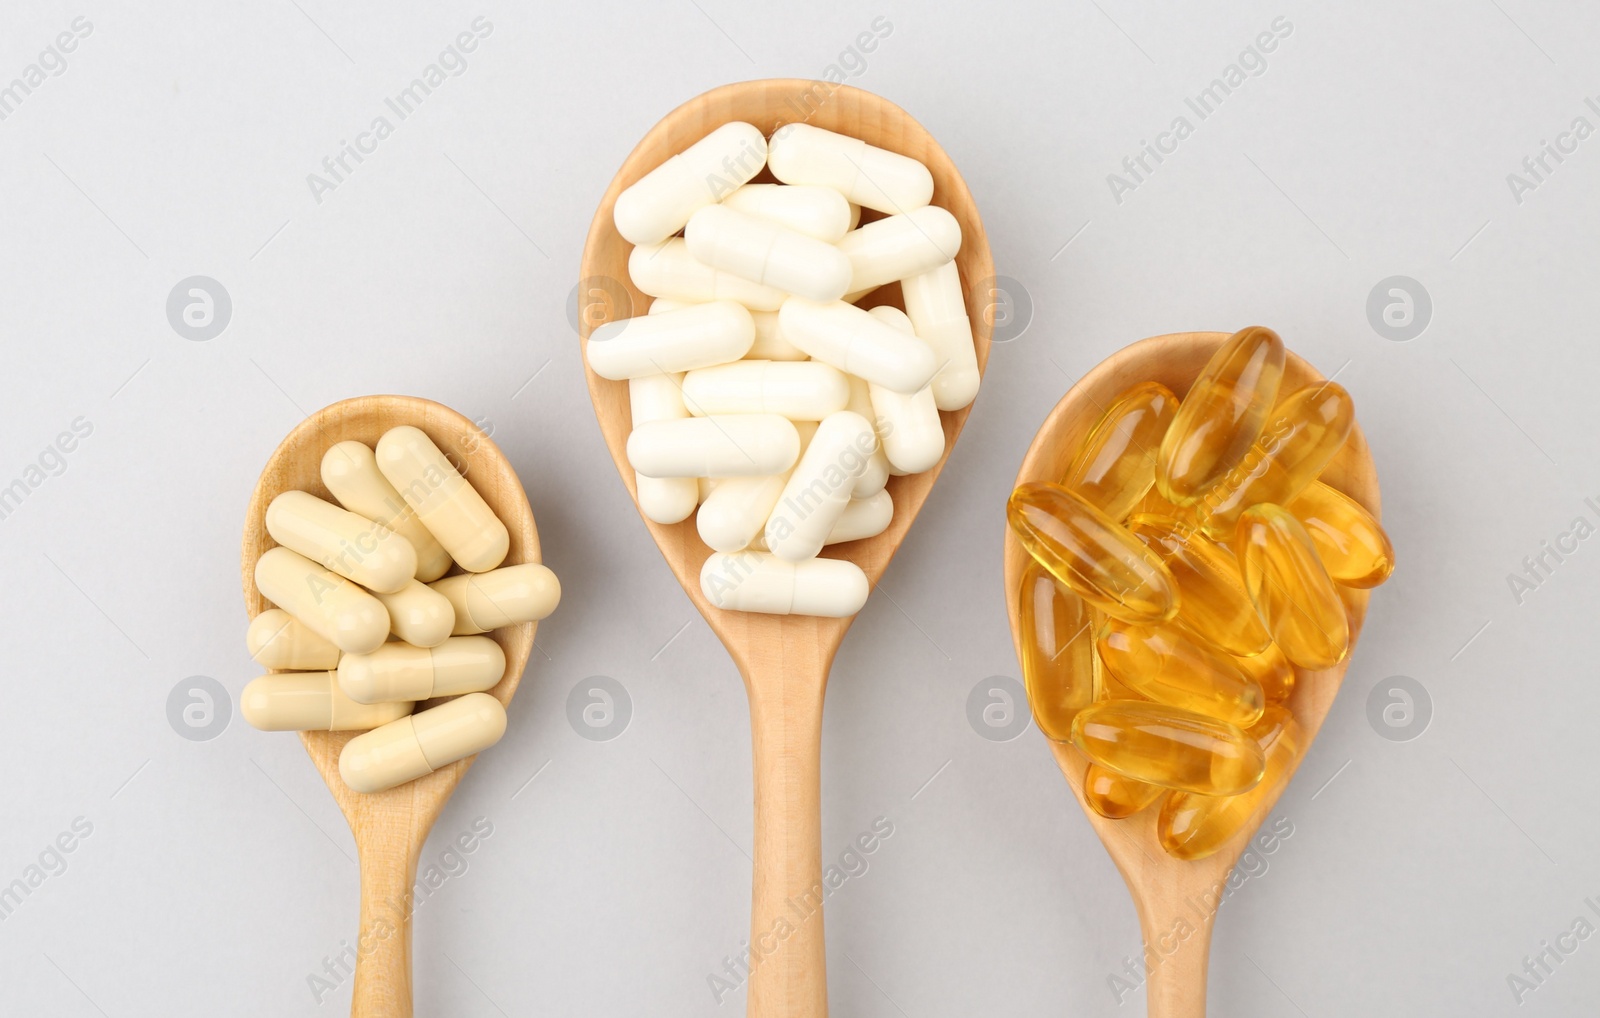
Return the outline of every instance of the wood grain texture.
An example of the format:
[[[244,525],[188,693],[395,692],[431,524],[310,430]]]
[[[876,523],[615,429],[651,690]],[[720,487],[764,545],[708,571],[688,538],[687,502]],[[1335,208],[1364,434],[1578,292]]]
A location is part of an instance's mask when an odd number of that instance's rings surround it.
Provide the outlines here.
[[[350,942],[358,948],[352,1007],[353,1018],[408,1018],[413,1013],[410,951],[414,885],[419,854],[443,806],[476,757],[470,757],[419,779],[379,793],[361,794],[348,789],[339,774],[338,757],[345,744],[359,732],[303,732],[300,737],[349,824],[357,844],[361,876],[359,928]],[[281,491],[302,490],[333,501],[320,477],[320,462],[328,447],[349,439],[374,446],[385,431],[400,425],[413,425],[426,433],[464,474],[507,527],[512,541],[504,565],[541,561],[539,543],[532,512],[517,475],[496,445],[473,422],[445,406],[422,398],[384,395],[350,399],[322,409],[297,426],[273,453],[260,477],[247,510],[242,543],[242,583],[246,609],[251,618],[269,606],[256,588],[253,575],[257,558],[276,544],[265,530],[266,505]],[[507,705],[517,689],[535,637],[536,622],[490,632],[505,652],[506,672],[489,692]],[[418,711],[443,700],[420,703]]]
[[[673,526],[644,521],[678,580],[729,652],[743,677],[751,705],[756,819],[752,921],[753,972],[748,984],[748,1014],[757,1018],[823,1018],[827,1012],[823,925],[820,907],[808,914],[801,899],[815,894],[821,879],[820,810],[820,741],[822,706],[828,670],[851,620],[750,614],[717,609],[702,594],[698,572],[711,551],[699,540],[693,517]],[[980,370],[986,365],[992,331],[992,311],[985,303],[994,270],[982,224],[972,197],[952,161],[923,127],[893,103],[855,88],[799,79],[774,79],[726,85],[685,103],[657,124],[632,151],[604,194],[589,232],[581,266],[580,329],[583,344],[601,323],[646,313],[650,298],[633,286],[626,271],[630,246],[614,229],[613,207],[618,194],[656,166],[726,122],[747,121],[768,134],[784,123],[804,121],[915,158],[929,167],[936,185],[932,201],[951,212],[962,227],[962,244],[956,259],[974,332]],[[946,455],[931,471],[889,480],[895,515],[887,532],[870,539],[829,547],[824,555],[853,560],[876,585],[931,490],[971,410],[941,414],[946,435]],[[635,475],[625,456],[631,419],[627,383],[604,380],[585,368],[600,427],[628,492],[636,498]],[[860,303],[901,305],[898,284],[889,284]],[[783,921],[795,929],[780,940],[772,932]]]
[[[1204,1018],[1207,962],[1217,895],[1263,819],[1268,815],[1314,739],[1338,691],[1351,657],[1337,667],[1316,673],[1299,670],[1288,706],[1304,732],[1299,752],[1282,784],[1264,798],[1256,813],[1216,855],[1197,861],[1180,861],[1165,854],[1156,836],[1157,806],[1128,819],[1111,821],[1096,814],[1084,801],[1083,779],[1087,761],[1071,744],[1049,744],[1075,796],[1129,886],[1152,963],[1145,987],[1151,1018]],[[1102,413],[1125,388],[1145,380],[1161,382],[1182,397],[1213,352],[1229,337],[1223,333],[1181,333],[1146,339],[1117,352],[1082,378],[1050,412],[1023,461],[1016,483],[1060,480],[1062,469]],[[1380,515],[1379,484],[1366,441],[1358,425],[1320,478]],[[1019,583],[1028,555],[1007,529],[1004,551],[1006,594],[1013,635],[1020,657]],[[1286,393],[1322,379],[1303,359],[1289,353],[1281,391]],[[1352,652],[1367,610],[1369,591],[1341,588],[1351,620]],[[1193,929],[1186,936],[1181,922]]]

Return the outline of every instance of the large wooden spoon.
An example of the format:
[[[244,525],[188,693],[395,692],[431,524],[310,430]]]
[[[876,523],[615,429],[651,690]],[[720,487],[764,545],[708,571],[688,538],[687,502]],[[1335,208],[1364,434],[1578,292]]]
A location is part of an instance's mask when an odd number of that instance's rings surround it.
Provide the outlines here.
[[[1086,805],[1082,789],[1087,760],[1070,744],[1049,743],[1068,782],[1130,889],[1151,963],[1145,985],[1150,1018],[1203,1018],[1206,1007],[1206,971],[1216,903],[1230,872],[1273,807],[1319,729],[1337,693],[1350,659],[1348,655],[1338,667],[1319,672],[1299,671],[1288,706],[1304,732],[1300,750],[1279,787],[1267,794],[1254,814],[1219,852],[1199,861],[1182,861],[1167,855],[1156,840],[1156,807],[1124,820],[1103,819]],[[1182,333],[1149,338],[1119,351],[1080,379],[1049,414],[1025,457],[1016,482],[1058,481],[1065,465],[1101,414],[1123,390],[1141,381],[1156,380],[1182,396],[1206,362],[1228,336],[1223,333]],[[1358,425],[1320,479],[1350,496],[1377,516],[1380,510],[1378,481],[1367,444]],[[1013,637],[1020,651],[1019,583],[1029,556],[1007,530],[1004,552],[1006,593]],[[1323,380],[1302,358],[1288,355],[1281,391],[1286,393]],[[1341,588],[1350,617],[1352,648],[1366,613],[1369,591]]]
[[[755,801],[752,933],[747,1013],[758,1018],[824,1018],[827,1012],[823,925],[821,912],[820,743],[824,691],[831,662],[852,620],[752,614],[717,609],[702,594],[698,575],[711,550],[701,542],[692,519],[672,526],[645,521],[686,592],[726,647],[744,678],[752,715]],[[974,330],[980,370],[987,362],[993,321],[976,286],[993,278],[993,265],[977,208],[954,164],[926,130],[896,105],[862,90],[815,81],[778,78],[723,86],[687,102],[659,122],[632,151],[605,193],[590,229],[582,262],[581,334],[585,345],[592,330],[607,321],[646,313],[650,299],[630,283],[626,264],[631,247],[615,230],[612,208],[619,193],[656,166],[726,122],[746,121],[769,134],[783,123],[801,121],[856,137],[926,163],[935,181],[933,203],[950,210],[961,226],[962,242],[957,261]],[[875,584],[905,536],[945,463],[943,458],[932,470],[890,480],[895,515],[888,530],[875,538],[829,548],[825,554],[855,561]],[[635,475],[625,455],[632,419],[626,383],[605,380],[589,371],[588,382],[599,424],[627,489],[637,498]],[[943,414],[947,457],[969,412]],[[863,303],[900,303],[899,286],[891,284]],[[773,933],[785,923],[795,928],[785,936]]]
[[[475,757],[469,757],[425,777],[382,792],[367,794],[351,791],[340,776],[337,758],[355,732],[304,732],[301,739],[350,826],[357,845],[361,878],[360,911],[352,1018],[409,1018],[412,1014],[411,917],[418,859],[431,827]],[[242,543],[242,579],[245,604],[251,618],[268,606],[253,582],[255,564],[261,554],[275,545],[264,525],[266,506],[280,491],[301,490],[332,500],[320,477],[320,463],[327,448],[349,439],[372,445],[390,428],[409,424],[425,432],[465,475],[507,527],[511,538],[505,565],[540,561],[540,548],[532,512],[518,477],[497,446],[473,422],[445,406],[422,398],[384,395],[355,398],[327,406],[300,423],[275,450],[261,474],[247,510]],[[534,640],[536,622],[490,632],[505,652],[506,672],[490,693],[507,705],[518,685]]]

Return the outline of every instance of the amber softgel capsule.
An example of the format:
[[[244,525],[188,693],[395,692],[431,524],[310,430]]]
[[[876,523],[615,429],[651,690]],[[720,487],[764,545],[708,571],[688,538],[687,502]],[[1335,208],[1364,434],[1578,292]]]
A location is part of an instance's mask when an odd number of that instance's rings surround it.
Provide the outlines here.
[[[1338,590],[1318,557],[1314,544],[1298,520],[1280,506],[1262,503],[1245,511],[1239,521],[1234,543],[1245,587],[1278,647],[1293,664],[1312,670],[1328,669],[1342,660],[1348,651],[1349,629],[1346,611]]]
[[[1251,327],[1234,334],[1209,361],[1186,394],[1164,438],[1158,458],[1156,484],[1164,498],[1178,505],[1189,505],[1239,463],[1261,435],[1281,382],[1285,360],[1283,341],[1269,328]]]

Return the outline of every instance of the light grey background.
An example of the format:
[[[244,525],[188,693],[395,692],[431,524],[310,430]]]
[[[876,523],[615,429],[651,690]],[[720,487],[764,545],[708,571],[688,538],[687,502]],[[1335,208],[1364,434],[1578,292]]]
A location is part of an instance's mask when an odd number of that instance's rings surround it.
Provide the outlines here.
[[[676,104],[728,80],[823,73],[881,15],[893,29],[849,79],[911,110],[951,152],[979,201],[998,269],[1032,298],[1026,331],[993,351],[984,390],[936,493],[837,657],[825,726],[823,851],[833,858],[881,815],[895,830],[828,906],[830,999],[838,1016],[1142,1014],[1141,992],[1120,1003],[1107,980],[1140,945],[1129,899],[1036,732],[994,743],[968,725],[966,698],[980,680],[1018,673],[1005,622],[1000,557],[1004,496],[1034,429],[1075,378],[1122,345],[1161,332],[1266,324],[1353,392],[1378,464],[1400,571],[1379,593],[1339,702],[1278,810],[1295,832],[1223,908],[1211,964],[1212,1013],[1245,1016],[1589,1014],[1600,991],[1600,939],[1584,941],[1519,1005],[1507,978],[1600,899],[1597,745],[1600,541],[1582,541],[1520,605],[1506,578],[1600,503],[1594,418],[1600,140],[1586,140],[1518,203],[1506,177],[1589,110],[1600,10],[1523,1],[1152,5],[1116,0],[963,7],[914,3],[390,4],[274,0],[250,5],[9,3],[0,35],[0,87],[82,15],[93,31],[0,125],[0,331],[4,368],[0,485],[11,483],[79,416],[94,430],[0,525],[0,642],[8,656],[0,737],[0,886],[18,878],[80,816],[93,831],[0,925],[0,1013],[72,1016],[342,1014],[350,981],[316,1002],[307,978],[354,933],[358,885],[350,835],[295,738],[232,724],[212,742],[181,739],[166,718],[168,692],[191,675],[215,677],[233,696],[251,676],[236,563],[241,516],[259,466],[303,413],[359,393],[422,393],[483,421],[524,478],[565,601],[544,626],[505,741],[480,761],[439,822],[426,861],[482,816],[494,831],[416,915],[415,982],[420,1015],[742,1014],[743,989],[717,1003],[707,979],[746,938],[751,838],[748,730],[739,677],[658,556],[610,464],[590,411],[567,307],[592,209],[636,139]],[[480,15],[493,31],[449,80],[319,204],[306,179]],[[173,284],[195,274],[221,281],[234,305],[229,327],[209,342],[181,338],[164,313]],[[1420,338],[1394,343],[1368,324],[1368,291],[1393,274],[1421,281],[1435,310]],[[1368,722],[1368,693],[1397,674],[1422,683],[1434,715],[1420,738],[1393,743]],[[565,709],[572,688],[598,674],[623,684],[633,718],[613,741],[579,738]],[[1203,123],[1184,106],[1280,16],[1293,31]],[[1106,178],[1184,113],[1195,131],[1119,204]]]

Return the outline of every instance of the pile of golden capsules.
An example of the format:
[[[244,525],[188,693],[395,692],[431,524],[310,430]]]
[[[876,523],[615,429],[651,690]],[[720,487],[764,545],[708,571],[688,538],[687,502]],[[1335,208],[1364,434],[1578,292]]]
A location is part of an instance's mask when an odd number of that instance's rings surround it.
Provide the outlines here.
[[[1303,737],[1287,705],[1298,675],[1332,668],[1349,653],[1350,623],[1341,589],[1381,585],[1394,569],[1393,547],[1376,519],[1350,497],[1317,479],[1354,428],[1354,406],[1345,388],[1326,381],[1280,395],[1286,348],[1273,330],[1253,326],[1235,334],[1211,358],[1181,403],[1164,385],[1147,381],[1122,392],[1092,429],[1057,483],[1024,483],[1009,497],[1009,528],[1031,556],[1019,589],[1024,682],[1035,719],[1048,739],[1073,744],[1089,761],[1082,788],[1089,806],[1107,819],[1127,818],[1161,801],[1157,830],[1162,847],[1176,859],[1204,859],[1229,840],[1291,769]]]

